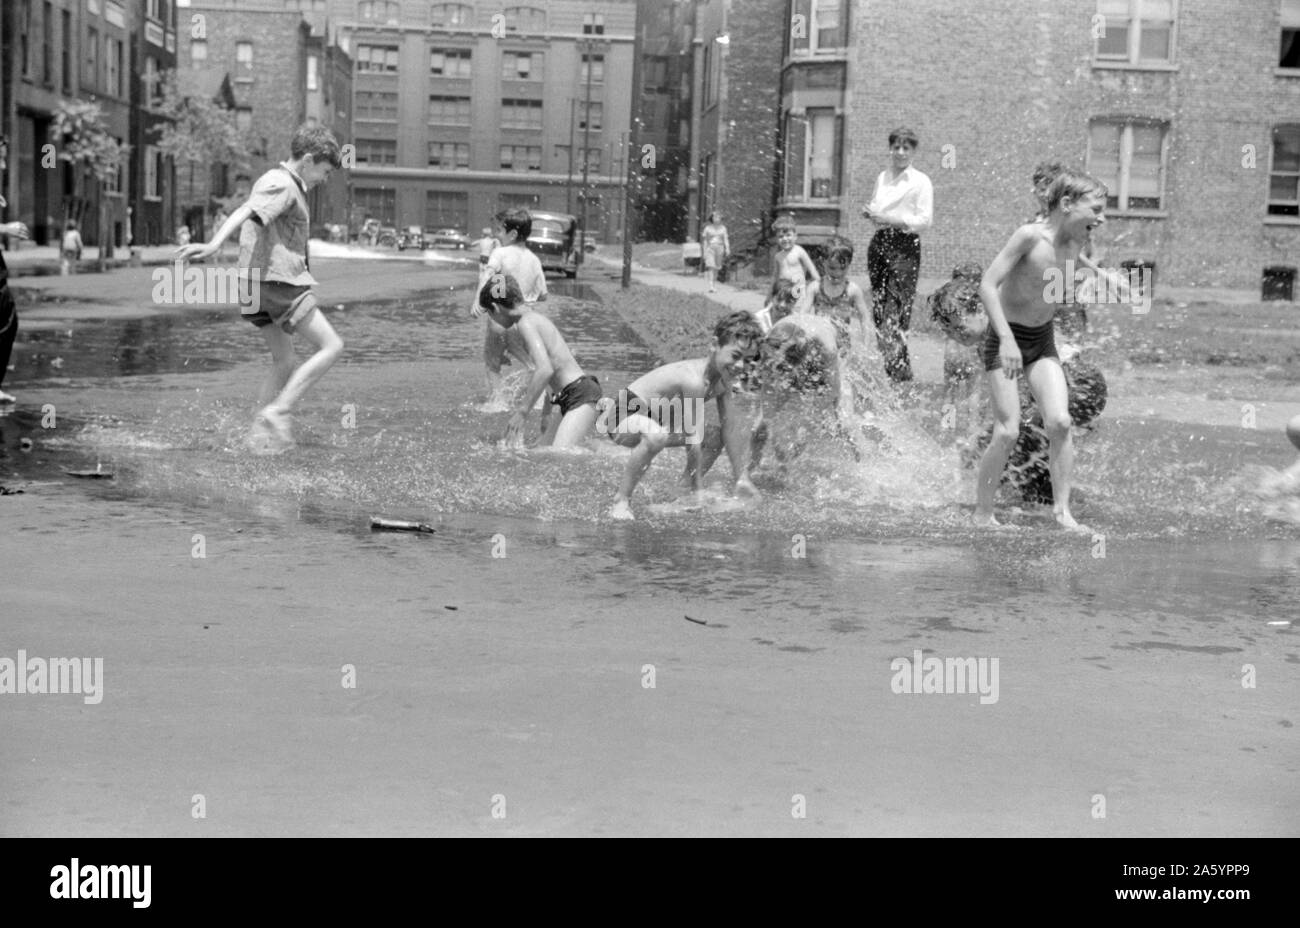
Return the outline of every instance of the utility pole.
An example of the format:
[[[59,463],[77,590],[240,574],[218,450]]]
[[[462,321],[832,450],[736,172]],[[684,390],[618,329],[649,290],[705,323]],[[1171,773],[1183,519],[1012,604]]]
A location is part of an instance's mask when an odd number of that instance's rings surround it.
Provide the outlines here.
[[[639,191],[640,183],[639,167],[640,133],[643,94],[642,81],[642,57],[644,45],[644,34],[648,24],[651,0],[637,0],[634,33],[632,81],[632,105],[630,125],[630,135],[624,167],[628,171],[625,192],[622,276],[621,289],[630,289],[633,239],[633,229],[635,218],[635,191]]]
[[[577,252],[577,264],[581,265],[584,261],[588,216],[589,180],[589,164],[590,113],[592,72],[594,63],[592,51],[592,44],[590,40],[583,40],[586,60],[586,94],[584,120],[583,148],[582,214],[581,223],[579,227],[581,236]]]
[[[570,98],[571,108],[570,131],[568,151],[568,175],[566,185],[566,214],[573,215],[573,209],[572,201],[573,197],[574,155],[575,142],[576,110],[577,98]]]

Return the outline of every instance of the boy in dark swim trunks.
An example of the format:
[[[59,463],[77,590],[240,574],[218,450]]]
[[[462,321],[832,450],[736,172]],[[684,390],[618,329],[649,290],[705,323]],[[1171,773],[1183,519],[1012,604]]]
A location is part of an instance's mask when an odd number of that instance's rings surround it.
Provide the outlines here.
[[[980,295],[990,320],[982,350],[995,420],[992,440],[979,465],[975,523],[995,527],[994,498],[1007,458],[1015,444],[1020,430],[1020,403],[1016,379],[1023,371],[1039,408],[1048,438],[1054,517],[1063,528],[1086,531],[1071,515],[1069,503],[1073,458],[1067,386],[1055,346],[1053,320],[1057,307],[1048,297],[1050,280],[1064,273],[1067,263],[1076,261],[1092,230],[1105,222],[1106,187],[1088,175],[1064,171],[1054,181],[1048,195],[1048,217],[1044,220],[1019,227],[982,277]]]
[[[521,361],[531,365],[532,372],[528,387],[507,428],[506,441],[511,444],[521,438],[529,415],[542,393],[549,385],[552,391],[551,403],[559,409],[561,419],[551,445],[557,448],[571,447],[579,442],[591,429],[597,418],[597,404],[603,392],[596,378],[585,374],[576,362],[558,329],[547,317],[534,311],[525,300],[518,281],[510,274],[494,274],[479,291],[479,305],[491,320],[508,332],[512,330],[519,337],[506,339],[506,347]]]
[[[295,132],[290,143],[291,159],[266,172],[255,184],[247,201],[231,214],[208,243],[189,244],[177,249],[176,256],[182,260],[212,257],[235,230],[240,230],[240,276],[253,288],[241,311],[246,319],[261,330],[272,357],[272,366],[258,399],[262,406],[250,437],[255,450],[274,452],[291,446],[290,415],[295,402],[340,358],[344,344],[318,307],[307,253],[310,224],[306,192],[328,178],[333,169],[341,166],[341,149],[333,133],[322,127],[302,127]],[[301,334],[317,350],[296,369],[292,335]]]
[[[674,362],[660,367],[635,380],[615,398],[607,399],[598,424],[613,441],[633,449],[618,491],[608,514],[614,519],[631,520],[630,498],[642,476],[660,451],[669,446],[686,446],[693,490],[700,489],[700,446],[705,428],[703,409],[708,400],[716,399],[723,440],[732,466],[736,492],[758,496],[748,475],[746,423],[731,412],[730,399],[733,382],[738,381],[745,363],[757,355],[763,333],[750,313],[737,310],[719,320],[709,356],[703,358]]]

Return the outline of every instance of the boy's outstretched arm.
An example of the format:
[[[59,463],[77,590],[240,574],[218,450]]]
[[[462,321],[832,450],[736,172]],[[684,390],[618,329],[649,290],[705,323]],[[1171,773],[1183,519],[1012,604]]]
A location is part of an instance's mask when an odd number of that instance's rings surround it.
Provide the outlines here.
[[[1009,327],[999,296],[999,287],[1022,257],[1031,249],[1037,234],[1032,226],[1022,226],[1013,234],[1008,242],[989,266],[982,277],[979,292],[989,318],[989,325],[1000,340],[999,356],[1004,375],[1013,380],[1022,370],[1022,356]]]
[[[194,243],[179,247],[173,255],[182,260],[188,260],[194,258],[205,258],[215,254],[230,235],[254,214],[248,206],[244,205],[235,210],[217,231],[208,243]]]
[[[539,332],[522,319],[516,326],[523,338],[528,349],[529,356],[534,368],[521,404],[511,418],[507,427],[506,440],[510,444],[522,435],[528,415],[545,389],[553,374],[553,369],[546,349]]]

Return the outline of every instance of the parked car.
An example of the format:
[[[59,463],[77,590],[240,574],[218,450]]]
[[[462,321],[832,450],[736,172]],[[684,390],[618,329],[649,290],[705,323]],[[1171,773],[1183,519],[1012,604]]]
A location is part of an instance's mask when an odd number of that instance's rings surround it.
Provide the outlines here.
[[[464,249],[470,246],[471,241],[465,233],[453,228],[436,229],[426,236],[426,247],[434,247]]]
[[[420,226],[410,226],[398,236],[397,247],[399,251],[411,248],[422,250],[426,247],[426,237]]]
[[[381,226],[378,231],[376,244],[380,246],[395,247],[398,243],[398,233],[396,228],[392,226]]]
[[[585,253],[590,254],[596,252],[600,243],[596,234],[592,232],[585,232],[582,237],[583,245],[583,249]]]
[[[574,215],[536,211],[531,211],[532,229],[526,244],[528,248],[536,254],[545,270],[563,272],[568,278],[575,278],[577,273],[578,257],[577,253],[578,221]]]

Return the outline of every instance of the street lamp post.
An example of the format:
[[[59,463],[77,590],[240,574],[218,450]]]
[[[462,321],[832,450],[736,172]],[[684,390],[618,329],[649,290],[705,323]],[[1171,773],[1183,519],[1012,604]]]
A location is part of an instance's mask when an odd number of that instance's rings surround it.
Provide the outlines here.
[[[586,84],[583,144],[583,176],[581,196],[582,200],[582,215],[580,227],[581,240],[577,252],[576,264],[582,264],[585,251],[585,241],[587,234],[589,188],[589,171],[590,163],[589,154],[591,89],[593,64],[592,44],[591,40],[584,40],[583,45],[586,62]]]

